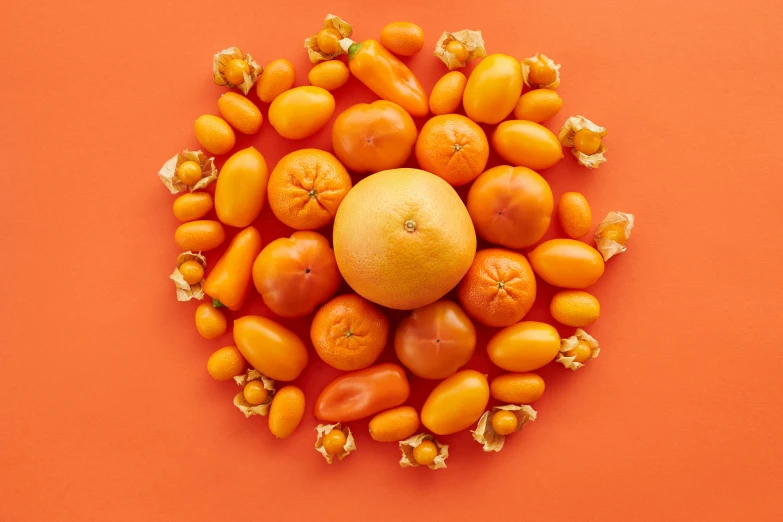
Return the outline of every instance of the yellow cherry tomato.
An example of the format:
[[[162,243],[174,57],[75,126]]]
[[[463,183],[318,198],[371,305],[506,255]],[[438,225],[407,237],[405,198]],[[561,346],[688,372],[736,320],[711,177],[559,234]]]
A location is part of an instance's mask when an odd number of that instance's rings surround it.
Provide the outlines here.
[[[335,109],[335,100],[330,92],[320,87],[310,86],[301,86],[286,91],[276,97],[270,106],[268,116],[269,122],[282,137],[290,139],[303,139],[311,136],[320,130],[331,118]]]
[[[433,463],[438,454],[438,449],[436,444],[429,440],[423,440],[420,444],[413,449],[413,457],[416,463],[420,465],[429,465]]]
[[[202,168],[196,161],[189,160],[182,163],[177,169],[177,176],[184,184],[191,186],[196,184],[202,178]]]
[[[601,137],[599,134],[589,130],[590,129],[583,128],[576,132],[573,139],[573,144],[575,149],[580,152],[587,155],[591,155],[596,153],[600,147],[601,143]]]
[[[474,370],[462,370],[444,380],[433,389],[426,401],[421,411],[421,422],[429,430],[438,435],[446,435],[466,429],[478,421],[485,409],[489,399],[489,387],[486,375]]]
[[[479,123],[497,124],[507,117],[514,109],[521,95],[523,82],[520,62],[510,56],[499,54],[494,54],[485,58],[480,62],[469,76],[463,96],[463,105],[467,115],[472,120]],[[555,137],[555,142],[559,144]]]
[[[583,289],[592,285],[600,278],[604,271],[604,260],[600,253],[594,248],[582,242],[571,239],[552,239],[537,246],[528,256],[533,270],[541,279],[554,286],[572,289]]]
[[[187,284],[194,285],[202,280],[204,276],[204,269],[201,264],[194,260],[184,261],[179,267],[179,270]]]
[[[492,362],[497,366],[505,370],[515,372],[527,372],[538,369],[552,361],[560,350],[560,337],[556,329],[549,324],[533,321],[523,321],[500,330],[492,337],[487,346],[487,351]]]
[[[224,70],[224,78],[230,85],[241,85],[244,81],[244,74],[250,74],[250,65],[244,60],[236,58],[238,59],[232,59],[226,66]]]
[[[214,202],[215,210],[220,221],[227,225],[242,228],[247,227],[258,217],[264,205],[266,198],[266,191],[269,175],[266,163],[262,155],[253,146],[233,154],[225,163],[216,182]]]
[[[343,450],[347,440],[345,434],[341,431],[333,428],[329,433],[325,434],[322,439],[322,444],[327,453],[333,456],[338,454]]]
[[[260,380],[251,380],[243,387],[243,395],[245,400],[252,405],[259,405],[264,403],[268,397],[268,390],[264,387],[264,383]]]
[[[568,357],[575,357],[575,362],[581,363],[591,358],[592,348],[587,342],[583,340],[579,340],[575,348],[566,352],[565,355]]]
[[[535,170],[541,170],[553,166],[563,158],[562,147],[557,137],[549,129],[535,122],[523,120],[510,120],[502,123],[498,126],[492,136],[491,142],[494,149],[504,160],[515,166],[523,166]]]
[[[491,424],[494,431],[501,435],[509,435],[515,431],[518,426],[518,421],[516,416],[510,411],[500,410],[493,414]]]

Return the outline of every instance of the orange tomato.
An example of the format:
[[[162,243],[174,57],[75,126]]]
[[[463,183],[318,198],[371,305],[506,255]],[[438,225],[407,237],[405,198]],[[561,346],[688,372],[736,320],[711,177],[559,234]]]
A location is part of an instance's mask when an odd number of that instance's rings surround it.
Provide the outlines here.
[[[233,311],[240,310],[248,297],[252,266],[261,249],[262,242],[260,233],[253,227],[247,227],[236,235],[223,255],[211,271],[204,284],[205,293]]]
[[[505,160],[515,166],[522,166],[537,170],[545,169],[554,165],[563,158],[562,147],[558,139],[549,129],[531,121],[519,120],[509,120],[498,125],[492,137],[492,145],[496,152]]]
[[[518,120],[526,120],[540,123],[549,119],[556,115],[562,107],[562,99],[556,91],[548,89],[534,89],[522,95],[519,99],[514,111],[514,118]]]
[[[551,189],[546,180],[534,171],[524,167],[498,166],[486,171],[478,177],[468,193],[467,206],[478,235],[487,241],[515,249],[525,248],[538,242],[548,230],[553,210],[553,197]]]
[[[437,435],[448,435],[468,428],[478,421],[485,410],[489,399],[489,388],[486,375],[474,370],[463,370],[440,382],[428,396],[421,411],[421,422],[428,430]]]
[[[541,398],[545,390],[545,383],[543,379],[535,373],[529,372],[524,373],[509,373],[501,375],[493,379],[490,383],[490,392],[492,397],[501,402],[509,404],[529,404]]]
[[[197,330],[202,337],[209,340],[214,339],[224,334],[227,328],[227,320],[224,313],[219,309],[214,307],[212,302],[200,304],[197,308],[195,314],[195,322]]]
[[[362,42],[355,42],[348,48],[349,67],[352,74],[383,100],[387,100],[398,104],[413,117],[425,117],[429,112],[427,96],[420,82],[405,64],[400,61],[377,41],[373,40],[366,40]]]
[[[489,146],[485,133],[481,127],[466,117],[458,114],[434,116],[424,125],[416,141],[415,154],[421,169],[428,171],[444,179],[451,185],[455,187],[470,183],[483,172],[489,157]]]
[[[441,300],[415,310],[400,322],[395,333],[394,344],[395,352],[401,363],[415,375],[425,379],[443,379],[454,374],[458,369],[466,364],[473,355],[476,343],[476,330],[470,319],[456,303],[446,300]]]
[[[380,100],[369,104],[358,104],[348,108],[336,118],[332,132],[332,143],[335,154],[350,171],[358,173],[375,172],[401,167],[407,160],[416,141],[417,133],[414,121],[404,109],[395,103]]]
[[[227,153],[234,147],[236,139],[233,129],[226,121],[219,117],[212,115],[202,115],[196,121],[194,125],[195,134],[198,141],[204,149],[213,154],[218,155]]]
[[[352,186],[350,175],[340,161],[330,153],[316,149],[301,149],[293,152],[283,157],[275,167],[270,176],[267,190],[270,207],[278,220],[290,227],[299,230],[308,230],[317,229],[329,224],[333,221],[339,206]]]
[[[410,393],[410,385],[404,370],[396,364],[384,363],[361,370],[348,373],[338,377],[326,386],[317,399],[314,414],[318,420],[333,422],[351,422],[403,404],[407,400]]]
[[[250,135],[257,133],[262,123],[263,119],[261,112],[254,103],[244,96],[234,92],[229,92],[222,94],[218,101],[218,109],[225,120],[235,129],[243,134]]]
[[[472,120],[479,123],[497,124],[503,120],[512,112],[520,97],[523,83],[521,63],[509,55],[493,54],[483,59],[475,68],[468,79],[463,96],[463,106],[468,117]]]
[[[271,379],[283,381],[291,381],[297,378],[308,362],[308,355],[305,345],[298,336],[280,324],[270,319],[260,316],[251,316],[240,317],[234,322],[233,333],[235,344],[246,360],[257,370]]]
[[[513,372],[528,372],[543,367],[555,358],[560,348],[560,337],[556,329],[549,324],[532,321],[523,321],[498,331],[490,340],[487,346],[487,351],[492,362],[497,366],[505,370]]]
[[[494,327],[508,326],[521,320],[532,307],[536,296],[536,285],[535,276],[526,258],[520,253],[495,248],[478,251],[468,272],[457,288],[457,296],[466,312],[473,318],[483,324]]]
[[[178,248],[182,251],[202,252],[211,250],[218,247],[225,239],[225,230],[221,223],[213,220],[197,220],[185,223],[179,226],[175,232],[175,242]]]
[[[233,154],[226,162],[221,170],[216,183],[215,194],[215,209],[219,220],[227,225],[242,228],[247,227],[258,217],[265,203],[268,172],[266,163],[262,155],[253,146]]]
[[[342,61],[336,60],[329,60],[316,65],[308,72],[308,80],[311,85],[323,88],[331,92],[343,86],[350,79],[350,72],[348,68]]]
[[[268,114],[269,121],[281,137],[292,139],[302,139],[312,136],[322,128],[333,115],[335,107],[335,100],[330,92],[319,87],[311,86],[301,86],[286,91],[276,97],[271,103]]]
[[[214,205],[212,196],[206,192],[194,192],[181,195],[174,201],[173,208],[173,212],[176,218],[183,222],[191,221],[199,219],[203,217],[211,211]]]
[[[461,71],[451,71],[440,78],[433,88],[429,100],[430,111],[435,115],[439,115],[453,113],[457,111],[462,102],[464,91],[467,82],[467,78]]]
[[[393,22],[385,26],[381,31],[380,42],[386,49],[399,56],[412,56],[418,53],[422,50],[424,43],[424,32],[420,26],[410,22]]]
[[[592,218],[591,209],[584,195],[576,192],[567,192],[562,195],[559,201],[558,208],[558,218],[563,229],[570,238],[576,239],[587,234],[591,228]]]
[[[257,94],[260,100],[265,103],[271,103],[278,96],[284,92],[292,88],[295,82],[295,69],[292,63],[285,59],[278,59],[273,61],[264,69],[262,74],[258,78],[256,85]]]
[[[315,307],[329,300],[337,291],[341,283],[341,277],[337,267],[334,253],[325,237],[315,232],[301,231],[295,233],[289,238],[280,238],[270,243],[263,249],[254,262],[252,272],[254,284],[269,309],[279,316],[288,318],[305,316],[313,312]]]
[[[400,406],[380,413],[374,416],[369,423],[369,431],[372,439],[381,442],[395,442],[403,440],[415,434],[418,430],[420,426],[420,421],[418,413],[415,408],[408,406]]]
[[[584,243],[571,239],[552,239],[541,244],[529,253],[529,258],[534,271],[541,279],[554,286],[575,289],[583,289],[592,285],[600,278],[604,271],[604,261],[600,253],[594,248]]]

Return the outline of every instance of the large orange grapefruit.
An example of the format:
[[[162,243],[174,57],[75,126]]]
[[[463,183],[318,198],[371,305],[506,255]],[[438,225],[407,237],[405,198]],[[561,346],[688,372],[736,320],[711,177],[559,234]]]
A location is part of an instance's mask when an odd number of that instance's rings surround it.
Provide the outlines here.
[[[369,300],[386,307],[405,310],[419,308],[438,300],[456,286],[471,266],[476,250],[476,235],[470,216],[458,195],[446,181],[423,170],[402,168],[379,172],[364,179],[350,190],[337,211],[333,235],[334,250],[339,270],[348,284],[359,294]]]

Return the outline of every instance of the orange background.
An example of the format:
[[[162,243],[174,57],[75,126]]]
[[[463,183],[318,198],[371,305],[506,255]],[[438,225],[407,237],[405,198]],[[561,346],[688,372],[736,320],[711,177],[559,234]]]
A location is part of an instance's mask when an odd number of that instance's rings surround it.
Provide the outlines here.
[[[781,216],[782,166],[779,23],[783,9],[778,1],[504,2],[491,9],[476,2],[331,2],[99,2],[5,2],[0,9],[2,123],[0,127],[0,222],[3,226],[0,299],[0,520],[325,520],[474,519],[490,516],[546,520],[777,520],[783,518],[781,415]],[[385,22],[410,19],[426,29],[426,51],[408,61],[428,90],[446,69],[429,54],[441,30],[483,29],[489,51],[524,57],[542,50],[562,63],[564,109],[547,126],[556,130],[569,114],[581,113],[608,127],[608,163],[595,173],[577,168],[571,156],[544,173],[557,196],[568,189],[586,193],[597,223],[610,209],[636,213],[637,223],[628,252],[611,261],[595,292],[602,302],[602,319],[588,330],[601,341],[601,357],[576,374],[554,366],[542,370],[548,392],[535,406],[540,416],[498,454],[484,454],[466,432],[444,438],[452,447],[447,471],[400,469],[396,445],[371,442],[364,422],[354,423],[359,452],[330,468],[313,449],[315,419],[308,415],[291,439],[274,440],[261,418],[244,419],[231,404],[236,386],[212,381],[204,369],[209,353],[232,340],[204,341],[193,328],[194,303],[177,304],[169,277],[175,255],[170,196],[155,174],[176,151],[197,146],[191,124],[200,113],[216,113],[220,89],[211,80],[212,53],[235,44],[264,64],[280,56],[295,61],[300,86],[309,67],[301,43],[331,11],[354,23],[356,38],[377,38]],[[271,165],[299,144],[280,139],[266,122],[258,136],[240,138],[237,148],[256,145]],[[298,381],[310,400],[337,373],[315,360]],[[353,79],[336,94],[339,109],[374,97]],[[290,233],[265,209],[259,223],[265,242]],[[539,302],[529,318],[546,320],[551,289],[542,285]],[[413,405],[420,406],[431,385],[414,379]],[[331,123],[307,144],[329,149]],[[481,347],[471,366],[496,374]],[[307,339],[307,320],[287,322]],[[257,295],[248,311],[265,313]]]

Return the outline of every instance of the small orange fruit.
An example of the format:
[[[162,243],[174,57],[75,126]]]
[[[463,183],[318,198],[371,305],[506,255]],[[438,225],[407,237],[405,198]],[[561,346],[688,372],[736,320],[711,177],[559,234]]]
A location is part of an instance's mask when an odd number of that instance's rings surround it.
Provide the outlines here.
[[[212,154],[219,155],[227,153],[234,147],[236,138],[233,130],[229,124],[221,118],[213,115],[202,115],[196,121],[194,125],[196,138],[203,148]]]
[[[386,49],[399,56],[412,56],[418,53],[422,50],[424,43],[424,32],[421,27],[410,22],[395,22],[386,25],[382,30],[380,38],[380,42]]]
[[[576,132],[573,138],[573,145],[576,150],[584,154],[589,155],[595,154],[601,146],[601,135],[585,128],[583,128]]]
[[[184,162],[177,167],[177,176],[184,184],[191,186],[196,184],[201,179],[203,172],[202,168],[197,162],[190,160]]]
[[[245,60],[237,58],[231,60],[226,66],[224,72],[224,77],[227,82],[232,85],[241,85],[244,81],[244,74],[250,74],[250,66]]]
[[[279,95],[292,88],[295,82],[295,69],[292,63],[285,59],[278,59],[271,62],[264,70],[257,80],[256,87],[257,94],[260,100],[265,103],[270,103]]]
[[[375,415],[369,422],[369,429],[372,440],[383,442],[395,442],[403,440],[415,434],[420,426],[420,420],[416,409],[410,406],[399,406]]]
[[[461,71],[451,71],[440,78],[433,88],[429,100],[430,111],[435,115],[440,115],[453,113],[458,110],[462,102],[464,91],[467,82],[467,78]]]
[[[529,404],[541,398],[545,390],[545,384],[543,379],[538,374],[531,372],[524,373],[507,373],[499,376],[493,379],[490,384],[490,392],[492,397],[500,402],[512,404]]]
[[[302,149],[291,153],[282,158],[271,173],[267,189],[269,204],[274,214],[282,223],[297,230],[314,230],[330,224],[333,220],[339,206],[352,186],[350,175],[340,161],[330,153],[316,149]]]
[[[270,407],[269,414],[269,428],[272,434],[279,438],[285,438],[292,434],[294,430],[298,427],[305,413],[305,396],[302,390],[296,386],[288,385],[277,391],[273,397]]]
[[[313,318],[310,333],[314,349],[322,360],[334,368],[345,371],[359,370],[370,366],[382,353],[387,343],[389,332],[389,321],[381,309],[369,301],[355,294],[348,294],[336,297],[321,307]]]
[[[509,411],[501,410],[493,413],[491,424],[494,431],[500,435],[509,435],[515,431],[518,426],[518,421],[515,415]]]
[[[180,196],[174,201],[173,208],[173,213],[178,220],[185,222],[196,220],[202,218],[212,210],[214,206],[213,197],[207,192],[194,192],[184,194]]]
[[[233,92],[226,92],[218,99],[218,108],[222,116],[233,128],[242,133],[248,135],[255,134],[259,129],[262,123],[263,119],[261,112],[255,104],[243,95]]]
[[[468,60],[469,56],[469,51],[466,46],[462,43],[456,40],[453,40],[447,44],[445,48],[446,52],[453,54],[458,61],[464,64]]]
[[[339,454],[344,448],[347,441],[346,436],[342,431],[333,428],[329,433],[325,434],[322,439],[322,444],[327,453],[332,456]]]
[[[557,78],[557,71],[551,67],[544,59],[540,58],[538,60],[530,64],[529,74],[528,77],[530,82],[535,85],[540,85],[542,86],[552,84]]]
[[[336,60],[329,60],[316,65],[308,72],[308,78],[310,85],[322,88],[331,92],[343,86],[347,82],[350,77],[350,71],[343,61]]]
[[[546,89],[534,89],[522,95],[519,100],[514,110],[514,117],[518,120],[526,120],[540,123],[549,119],[556,115],[562,107],[563,102],[557,91]]]
[[[460,186],[470,183],[483,172],[489,157],[489,147],[486,135],[480,126],[466,117],[458,114],[447,114],[433,117],[424,125],[416,141],[415,154],[420,167],[444,179],[452,186]]]
[[[413,449],[413,459],[420,465],[424,465],[426,466],[432,464],[438,455],[438,449],[435,443],[429,440],[423,440],[420,444]]]
[[[175,232],[175,243],[181,251],[188,251],[196,252],[207,251],[218,247],[225,239],[225,231],[223,226],[220,222],[212,220],[197,220],[184,223],[177,228]]]
[[[592,220],[591,208],[584,195],[577,192],[567,192],[562,195],[559,201],[558,208],[558,217],[561,225],[567,236],[573,239],[579,238],[587,234],[591,228]]]
[[[200,263],[194,260],[188,260],[181,264],[178,268],[183,277],[183,278],[188,285],[195,285],[203,279],[204,275],[204,268]]]
[[[263,381],[259,380],[251,380],[243,387],[243,398],[249,403],[253,405],[258,405],[262,404],[267,400],[269,392],[265,387]]]
[[[511,251],[494,248],[479,251],[466,275],[457,288],[457,296],[465,311],[475,320],[487,326],[496,327],[508,326],[518,322],[526,315],[533,305],[536,295],[536,281],[532,268],[524,255]]]
[[[207,372],[216,380],[224,381],[232,379],[233,377],[241,374],[246,370],[247,364],[244,358],[238,349],[234,346],[226,346],[214,352],[207,361]]]
[[[576,346],[571,350],[566,351],[564,355],[567,357],[575,357],[574,362],[582,363],[591,358],[592,352],[592,348],[588,342],[584,340],[579,340]]]
[[[342,37],[339,31],[334,28],[323,28],[316,36],[316,43],[322,54],[329,55],[336,53],[340,48],[339,42]]]
[[[195,315],[195,321],[197,329],[200,335],[207,339],[214,339],[224,334],[227,328],[227,319],[222,311],[214,307],[212,303],[202,303],[197,307]]]
[[[596,321],[600,314],[600,305],[598,299],[586,292],[577,290],[563,290],[553,296],[550,306],[550,312],[553,318],[564,325],[575,327],[584,327]]]

